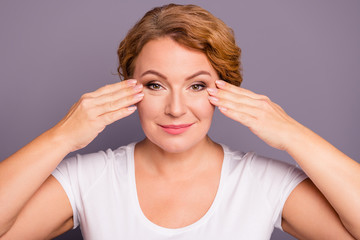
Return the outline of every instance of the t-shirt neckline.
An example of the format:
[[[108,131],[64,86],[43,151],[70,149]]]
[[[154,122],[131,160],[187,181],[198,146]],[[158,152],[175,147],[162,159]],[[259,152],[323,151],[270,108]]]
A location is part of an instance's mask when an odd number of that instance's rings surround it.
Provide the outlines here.
[[[191,230],[203,224],[208,221],[208,220],[214,212],[218,205],[221,200],[225,180],[226,176],[225,172],[228,167],[228,149],[226,145],[220,144],[222,147],[224,155],[223,159],[220,179],[219,184],[216,195],[209,209],[200,219],[193,223],[184,227],[178,228],[173,229],[160,226],[150,221],[145,215],[141,209],[137,193],[136,184],[135,174],[134,157],[134,151],[137,141],[128,145],[127,151],[128,171],[131,195],[132,200],[135,211],[136,218],[140,219],[142,223],[152,230],[160,232],[164,234],[169,234],[171,235]]]

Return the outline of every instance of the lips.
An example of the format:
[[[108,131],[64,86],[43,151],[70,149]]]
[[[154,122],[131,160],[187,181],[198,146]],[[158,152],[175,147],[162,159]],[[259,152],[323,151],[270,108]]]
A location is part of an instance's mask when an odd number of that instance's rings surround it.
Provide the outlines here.
[[[170,134],[175,135],[180,134],[188,130],[193,124],[192,122],[191,124],[187,124],[171,125],[159,125],[164,131]]]

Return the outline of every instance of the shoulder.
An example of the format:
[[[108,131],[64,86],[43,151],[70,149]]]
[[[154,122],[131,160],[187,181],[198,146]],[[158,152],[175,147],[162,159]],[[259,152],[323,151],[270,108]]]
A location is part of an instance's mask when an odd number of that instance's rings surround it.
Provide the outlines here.
[[[81,181],[85,181],[90,184],[98,178],[110,170],[114,170],[114,166],[126,166],[121,162],[125,162],[134,144],[129,144],[129,145],[120,147],[114,150],[110,149],[103,151],[99,151],[94,153],[82,154],[77,154],[73,156],[67,158],[62,161],[57,167],[53,173],[53,175],[57,178],[65,177],[71,181],[71,179],[81,182]]]
[[[79,175],[83,175],[96,176],[100,174],[103,170],[107,164],[108,164],[113,160],[114,156],[112,149],[107,149],[109,150],[85,154],[77,154],[73,156],[69,157],[65,159],[57,166],[57,170],[65,174],[66,173],[70,175],[74,174]]]
[[[253,152],[250,152],[246,154],[246,161],[248,161],[249,166],[252,173],[255,177],[260,178],[272,178],[276,176],[280,176],[285,177],[292,174],[293,173],[299,171],[301,171],[298,167],[292,164],[278,160],[267,157],[257,154]]]
[[[272,192],[278,195],[280,191],[289,191],[308,176],[298,167],[289,163],[267,157],[262,156],[253,152],[244,153],[244,152],[233,151],[225,147],[224,150],[228,162],[229,174],[237,176],[236,179],[244,180],[244,176],[252,185],[259,185],[263,190]]]
[[[286,200],[295,187],[307,177],[305,173],[298,167],[294,165],[281,161],[259,155],[253,152],[244,153],[232,151],[227,148],[227,153],[229,165],[230,175],[233,175],[232,179],[237,182],[237,185],[241,186],[241,191],[246,190],[247,192],[247,197],[253,193],[255,194],[256,198],[261,197],[261,199],[265,199],[266,204],[272,209],[274,225],[278,228],[281,228],[282,210]]]
[[[256,178],[264,178],[272,176],[281,175],[286,175],[293,172],[302,171],[298,167],[292,164],[260,155],[254,152],[247,152],[235,151],[223,145],[225,156],[229,162],[230,169],[237,168],[241,168],[245,169]]]

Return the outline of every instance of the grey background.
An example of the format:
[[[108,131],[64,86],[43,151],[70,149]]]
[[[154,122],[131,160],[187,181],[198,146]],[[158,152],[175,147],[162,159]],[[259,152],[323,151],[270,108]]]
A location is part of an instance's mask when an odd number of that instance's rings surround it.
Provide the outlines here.
[[[290,115],[322,136],[354,159],[360,160],[359,140],[360,130],[358,126],[360,119],[360,80],[360,2],[355,0],[329,1],[322,0],[316,1],[250,1],[206,0],[208,1],[193,1],[223,20],[234,29],[237,41],[243,52],[242,59],[244,71],[244,80],[243,87],[268,96],[283,107]],[[92,91],[103,85],[118,81],[116,74],[117,61],[116,52],[118,45],[130,27],[150,8],[167,3],[169,1],[93,0],[31,1],[4,0],[0,1],[0,105],[1,113],[0,136],[0,160],[4,159],[38,135],[52,126],[63,117],[71,106],[83,93]],[[210,134],[214,140],[227,144],[232,148],[247,151],[252,150],[267,156],[294,163],[287,154],[271,148],[252,135],[248,129],[216,112]],[[143,135],[137,113],[110,126],[87,147],[79,152],[91,152],[109,148],[113,148],[142,139]],[[79,230],[68,232],[58,239],[81,239]],[[275,230],[272,239],[294,239],[285,233]],[[179,3],[192,3],[189,1],[173,1]]]

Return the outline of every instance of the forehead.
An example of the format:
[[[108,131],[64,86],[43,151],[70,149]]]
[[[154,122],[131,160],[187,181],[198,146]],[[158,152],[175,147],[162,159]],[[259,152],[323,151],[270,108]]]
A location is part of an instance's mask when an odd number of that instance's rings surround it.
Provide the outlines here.
[[[210,72],[212,75],[217,76],[216,72],[210,63],[206,55],[199,51],[191,49],[179,44],[167,36],[156,40],[152,40],[145,44],[135,62],[135,66],[134,77],[138,76],[142,73],[149,70],[155,70],[167,75],[189,75],[196,71],[202,70]]]

